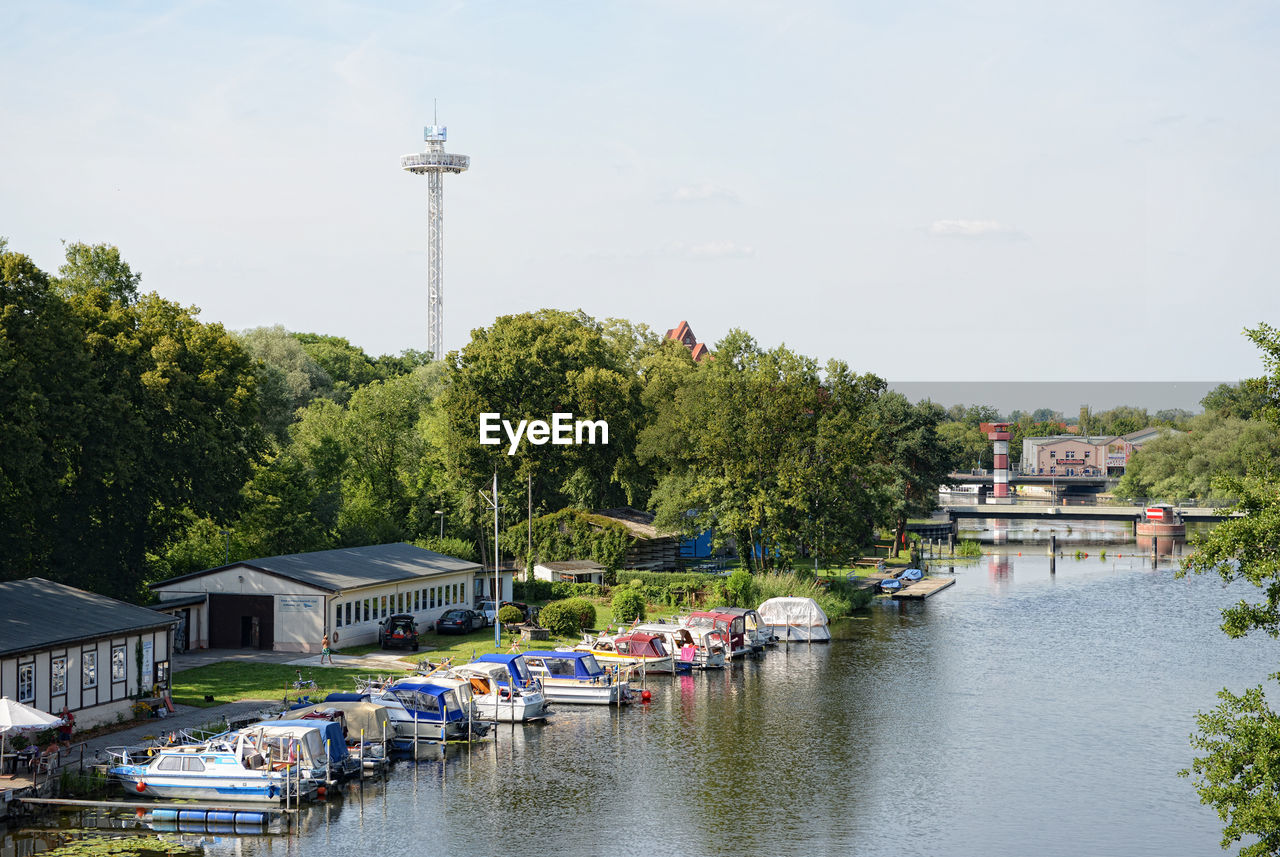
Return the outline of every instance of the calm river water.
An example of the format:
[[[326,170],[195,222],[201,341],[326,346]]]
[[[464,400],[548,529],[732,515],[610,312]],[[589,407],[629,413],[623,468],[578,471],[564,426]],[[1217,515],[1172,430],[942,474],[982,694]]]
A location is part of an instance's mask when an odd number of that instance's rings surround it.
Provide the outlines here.
[[[620,711],[560,707],[547,725],[500,730],[498,744],[398,765],[385,783],[373,783],[306,811],[299,834],[286,837],[179,836],[214,855],[342,854],[737,855],[1219,855],[1219,821],[1176,772],[1190,762],[1194,712],[1214,706],[1219,688],[1257,685],[1275,668],[1276,643],[1270,639],[1228,640],[1218,629],[1220,607],[1253,593],[1209,578],[1175,579],[1171,566],[1131,555],[1132,545],[1108,544],[1108,558],[1059,559],[1053,576],[1041,545],[955,565],[956,584],[925,603],[882,603],[835,627],[830,645],[792,646],[719,673],[652,680],[653,703]]]

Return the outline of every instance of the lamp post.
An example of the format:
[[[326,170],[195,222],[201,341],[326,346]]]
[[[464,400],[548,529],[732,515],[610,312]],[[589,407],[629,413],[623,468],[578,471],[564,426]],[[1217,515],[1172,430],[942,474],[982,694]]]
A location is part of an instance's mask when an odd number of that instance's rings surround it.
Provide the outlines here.
[[[223,528],[219,531],[224,535],[226,540],[225,557],[224,565],[229,565],[229,558],[230,540],[231,530],[228,528]]]
[[[445,512],[439,509],[435,510],[434,514],[439,517],[439,536],[442,541],[443,537],[443,520]]]
[[[497,615],[501,602],[500,573],[499,566],[499,509],[497,472],[495,471],[493,478],[492,498],[486,497],[483,492],[478,492],[483,500],[494,509],[494,583],[493,596],[495,615],[494,619],[495,637],[495,648],[500,649],[501,645],[500,638],[501,628]]]

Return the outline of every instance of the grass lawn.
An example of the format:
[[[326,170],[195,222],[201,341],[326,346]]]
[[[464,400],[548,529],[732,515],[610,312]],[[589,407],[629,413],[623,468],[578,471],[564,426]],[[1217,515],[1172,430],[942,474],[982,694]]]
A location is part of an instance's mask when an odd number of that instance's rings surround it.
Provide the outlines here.
[[[234,662],[222,662],[182,671],[172,676],[171,696],[175,703],[206,707],[246,699],[281,700],[287,694],[290,700],[304,694],[319,699],[331,692],[351,692],[355,691],[354,676],[369,674],[368,668],[352,669],[326,666],[301,668],[303,677],[315,680],[320,690],[294,690],[292,686],[297,677],[298,668],[285,664],[269,664]],[[213,702],[205,702],[205,695],[213,696]]]

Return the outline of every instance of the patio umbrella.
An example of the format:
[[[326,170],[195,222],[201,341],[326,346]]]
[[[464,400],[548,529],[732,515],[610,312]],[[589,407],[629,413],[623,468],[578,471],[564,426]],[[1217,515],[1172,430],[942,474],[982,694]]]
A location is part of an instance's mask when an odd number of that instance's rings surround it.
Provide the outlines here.
[[[47,729],[61,725],[64,721],[60,718],[19,702],[11,700],[3,696],[0,700],[0,756],[2,756],[7,733]]]

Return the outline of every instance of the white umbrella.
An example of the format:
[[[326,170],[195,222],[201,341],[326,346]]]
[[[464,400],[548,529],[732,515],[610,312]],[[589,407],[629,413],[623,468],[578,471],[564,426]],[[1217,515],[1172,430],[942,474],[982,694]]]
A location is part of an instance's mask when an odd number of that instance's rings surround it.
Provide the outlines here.
[[[10,731],[28,731],[52,728],[63,724],[63,719],[3,696],[0,700],[0,756],[3,755],[5,736]]]

